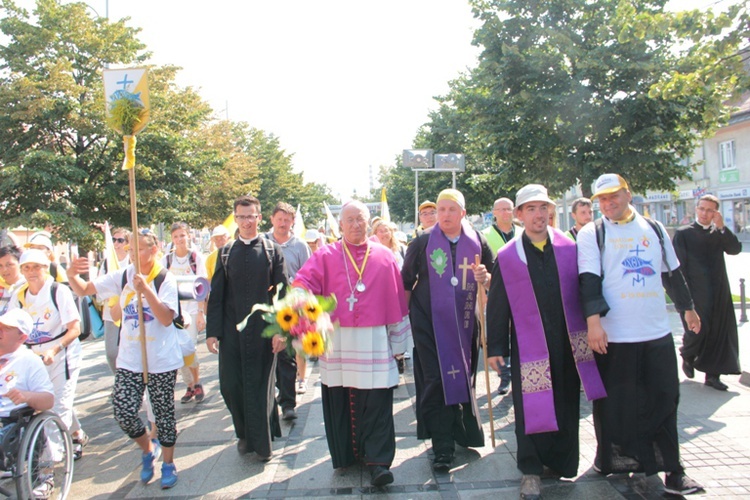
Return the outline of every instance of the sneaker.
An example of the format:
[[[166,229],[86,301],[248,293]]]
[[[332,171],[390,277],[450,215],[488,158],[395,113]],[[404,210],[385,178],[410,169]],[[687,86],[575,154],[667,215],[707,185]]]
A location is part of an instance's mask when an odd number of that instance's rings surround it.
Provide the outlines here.
[[[181,400],[180,400],[182,404],[186,404],[192,400],[195,394],[193,388],[188,387],[185,394],[182,396]]]
[[[154,451],[149,451],[148,453],[144,453],[142,458],[143,462],[143,467],[141,470],[141,481],[145,483],[149,482],[154,476],[154,465],[161,455],[161,446],[155,444]]]
[[[38,478],[40,482],[32,491],[32,497],[35,499],[45,499],[50,498],[54,489],[54,478],[52,474],[44,476],[41,476]]]
[[[201,384],[195,384],[193,391],[196,403],[200,403],[204,400],[205,394],[203,388]]]
[[[501,395],[505,395],[509,393],[510,389],[510,381],[508,378],[507,382],[504,378],[500,384],[498,388],[498,394]]]
[[[172,488],[178,482],[178,477],[176,467],[173,463],[163,463],[161,470],[162,474],[161,479],[161,489],[167,489]]]
[[[698,492],[704,489],[703,486],[683,473],[673,473],[667,473],[664,482],[664,492],[675,495],[686,495]]]
[[[296,393],[299,394],[305,394],[307,389],[307,385],[305,380],[303,379],[298,379],[297,382],[296,389]]]
[[[520,489],[520,498],[528,500],[536,500],[541,498],[541,478],[537,475],[523,475],[521,480]]]

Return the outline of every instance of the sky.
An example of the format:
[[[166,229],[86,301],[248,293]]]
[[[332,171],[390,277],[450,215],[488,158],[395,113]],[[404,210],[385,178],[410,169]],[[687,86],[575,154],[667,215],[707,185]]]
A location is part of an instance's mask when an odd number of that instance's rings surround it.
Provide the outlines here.
[[[176,78],[179,86],[196,88],[221,119],[245,122],[278,137],[282,148],[291,155],[295,170],[303,172],[305,181],[327,184],[336,197],[347,199],[354,193],[364,195],[378,185],[378,167],[393,165],[404,149],[409,149],[420,126],[429,120],[429,112],[438,108],[434,97],[448,93],[449,82],[476,65],[479,49],[471,45],[474,30],[479,27],[466,0],[185,0],[88,0],[88,5],[102,17],[108,10],[110,19],[131,18],[128,25],[141,28],[140,39],[153,54],[150,62],[158,65],[172,64],[183,68]],[[680,8],[720,6],[734,0],[672,0]],[[19,5],[33,9],[34,0],[16,0]]]

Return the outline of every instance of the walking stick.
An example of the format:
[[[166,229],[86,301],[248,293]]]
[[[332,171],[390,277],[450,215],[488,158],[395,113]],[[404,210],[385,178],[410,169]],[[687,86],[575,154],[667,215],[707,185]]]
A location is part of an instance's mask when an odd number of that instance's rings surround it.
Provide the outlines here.
[[[477,282],[477,297],[478,307],[480,312],[479,317],[479,332],[483,355],[486,387],[487,393],[492,447],[494,449],[496,445],[495,440],[494,421],[492,403],[492,391],[490,387],[489,369],[488,360],[486,334],[485,312],[486,300],[484,286]],[[475,264],[480,265],[480,256],[475,254]]]

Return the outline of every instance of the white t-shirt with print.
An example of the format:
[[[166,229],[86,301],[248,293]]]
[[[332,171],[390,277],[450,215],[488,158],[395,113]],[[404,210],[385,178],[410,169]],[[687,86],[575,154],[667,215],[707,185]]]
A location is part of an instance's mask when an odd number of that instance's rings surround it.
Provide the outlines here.
[[[31,315],[34,327],[28,339],[26,344],[40,344],[52,341],[67,329],[68,322],[80,321],[80,315],[71,291],[65,284],[58,284],[56,293],[57,307],[53,304],[50,289],[53,280],[49,275],[40,291],[35,296],[26,288],[24,297],[25,305],[23,309]],[[10,308],[20,307],[19,289],[11,300]]]
[[[604,276],[602,287],[603,296],[610,308],[609,312],[601,319],[601,323],[611,343],[633,343],[654,340],[662,337],[671,331],[661,277],[661,273],[678,268],[679,263],[669,236],[660,222],[656,221],[663,234],[667,265],[664,264],[659,238],[650,225],[641,215],[636,213],[635,219],[628,223],[616,224],[603,217],[605,240],[601,254],[597,244],[595,224],[590,222],[580,230],[577,241],[579,274],[590,273],[600,276],[603,269]]]
[[[104,299],[118,295],[123,313],[118,354],[116,364],[117,368],[139,373],[143,371],[136,295],[131,285],[135,268],[131,264],[127,268],[110,273],[98,278],[93,282],[98,294]],[[143,315],[145,324],[148,368],[148,373],[162,373],[177,369],[183,366],[182,352],[178,342],[178,334],[173,324],[165,326],[158,321],[144,296],[143,303]],[[161,302],[171,309],[176,317],[178,305],[176,281],[172,273],[167,273],[158,291],[157,295]],[[127,280],[124,290],[122,286],[122,273],[127,273]],[[149,284],[155,290],[154,281]]]
[[[0,395],[6,394],[10,390],[15,388],[21,391],[54,393],[54,389],[46,368],[40,357],[22,345],[14,352],[0,357]],[[8,417],[12,410],[28,405],[24,403],[16,405],[9,398],[0,397],[0,417]]]
[[[108,300],[105,301],[101,296],[97,295],[97,299],[104,304],[102,310],[102,319],[105,321],[113,322],[111,312],[111,308],[108,304]],[[107,270],[109,274],[109,272],[114,272],[120,269],[124,269],[130,262],[129,255],[126,254],[125,258],[121,260],[118,260],[118,268],[111,270]],[[107,261],[105,259],[102,263],[99,269],[99,276],[104,275],[105,265]]]
[[[171,255],[171,266],[169,270],[175,277],[180,276],[193,276],[195,275],[206,278],[207,272],[203,255],[195,249],[191,248],[189,253],[183,257],[178,257],[173,252]],[[193,300],[187,301],[180,301],[181,309],[184,315],[193,315],[197,313],[199,306],[198,302]],[[196,272],[194,273],[190,265],[190,254],[195,253]],[[167,256],[165,255],[161,262],[162,266],[166,267],[167,263]]]

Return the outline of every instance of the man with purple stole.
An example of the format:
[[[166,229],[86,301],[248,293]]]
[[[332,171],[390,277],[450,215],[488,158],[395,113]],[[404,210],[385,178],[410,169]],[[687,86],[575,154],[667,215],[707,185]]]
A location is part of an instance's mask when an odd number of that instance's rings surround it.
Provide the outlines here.
[[[437,204],[438,224],[420,235],[409,245],[402,270],[403,283],[409,302],[409,311],[415,348],[413,358],[416,389],[417,434],[419,439],[431,438],[434,455],[433,470],[445,472],[451,468],[456,443],[465,447],[477,447],[485,445],[474,392],[477,363],[477,325],[475,321],[475,306],[477,286],[487,286],[490,278],[487,270],[493,265],[493,254],[483,235],[475,231],[464,219],[466,213],[464,196],[458,190],[446,189],[440,193]],[[481,255],[481,263],[477,266],[474,261]]]
[[[581,381],[589,401],[607,396],[592,353],[587,342],[586,322],[580,305],[575,244],[560,231],[548,226],[549,214],[555,206],[542,185],[530,184],[519,190],[516,199],[516,217],[523,222],[525,228],[500,250],[493,270],[487,307],[488,325],[488,363],[498,372],[506,362],[510,340],[512,392],[515,412],[518,468],[522,473],[521,498],[532,499],[541,497],[541,476],[546,466],[554,476],[573,477],[577,475],[579,460],[579,397]]]
[[[331,349],[319,358],[322,386],[322,398],[326,435],[334,468],[348,467],[360,459],[369,467],[372,485],[381,487],[394,481],[389,469],[395,456],[395,427],[393,417],[393,389],[398,385],[399,377],[395,356],[401,356],[406,348],[408,330],[392,328],[401,323],[408,310],[396,260],[391,250],[366,238],[370,212],[362,202],[352,201],[342,207],[340,224],[343,235],[342,240],[318,249],[296,274],[293,286],[304,288],[318,295],[336,294],[338,305],[330,318],[336,326],[331,336]]]

